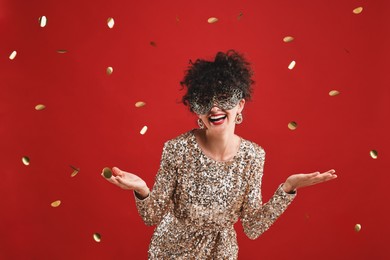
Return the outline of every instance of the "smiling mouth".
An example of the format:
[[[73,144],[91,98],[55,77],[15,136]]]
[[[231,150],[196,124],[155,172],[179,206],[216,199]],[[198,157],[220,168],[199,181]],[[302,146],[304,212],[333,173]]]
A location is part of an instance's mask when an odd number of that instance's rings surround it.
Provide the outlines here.
[[[215,123],[223,121],[225,118],[226,120],[227,115],[218,115],[216,116],[210,116],[209,119],[212,123]]]

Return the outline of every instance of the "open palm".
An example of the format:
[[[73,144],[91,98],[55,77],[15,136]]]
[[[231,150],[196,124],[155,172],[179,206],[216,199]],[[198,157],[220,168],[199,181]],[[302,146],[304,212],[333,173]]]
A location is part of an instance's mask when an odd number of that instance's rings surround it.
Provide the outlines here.
[[[115,166],[112,170],[113,174],[110,178],[106,178],[108,181],[118,186],[123,189],[128,190],[134,190],[138,192],[139,191],[143,190],[146,186],[146,182],[136,175],[128,172],[123,171],[116,167]]]
[[[321,183],[337,178],[337,175],[335,174],[335,170],[332,169],[322,173],[318,172],[316,172],[305,174],[294,174],[288,177],[284,185],[284,190],[289,192],[295,190],[299,188],[305,187]]]

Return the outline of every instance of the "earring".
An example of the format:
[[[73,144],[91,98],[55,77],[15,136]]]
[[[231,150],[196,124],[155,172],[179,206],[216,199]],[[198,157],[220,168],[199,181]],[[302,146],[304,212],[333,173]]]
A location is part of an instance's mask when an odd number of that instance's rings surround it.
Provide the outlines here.
[[[204,124],[202,120],[199,118],[198,118],[197,122],[200,129],[203,129],[204,128]]]
[[[236,115],[235,122],[237,124],[241,124],[243,121],[243,117],[241,113],[239,113]]]

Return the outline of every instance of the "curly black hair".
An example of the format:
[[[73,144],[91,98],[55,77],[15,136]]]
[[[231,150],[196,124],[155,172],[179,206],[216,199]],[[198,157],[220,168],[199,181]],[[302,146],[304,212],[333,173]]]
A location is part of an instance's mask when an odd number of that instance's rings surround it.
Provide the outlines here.
[[[249,100],[251,99],[252,91],[252,86],[254,82],[252,79],[253,73],[249,62],[244,59],[243,55],[234,50],[230,50],[225,53],[223,52],[218,52],[215,57],[214,61],[209,61],[201,59],[197,59],[194,63],[190,59],[190,64],[181,83],[182,88],[187,87],[187,92],[182,98],[182,103],[191,109],[189,110],[193,112],[190,105],[191,101],[200,99],[209,100],[212,96],[230,93],[236,89],[242,91],[242,98]]]

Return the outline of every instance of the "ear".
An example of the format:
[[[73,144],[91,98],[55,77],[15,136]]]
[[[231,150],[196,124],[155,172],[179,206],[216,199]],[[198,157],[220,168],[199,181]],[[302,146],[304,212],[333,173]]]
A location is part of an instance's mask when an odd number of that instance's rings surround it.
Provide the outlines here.
[[[239,113],[241,113],[244,108],[246,100],[245,102],[245,99],[241,99],[238,105],[239,105],[238,112]]]

